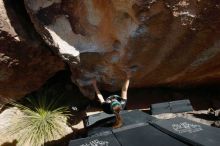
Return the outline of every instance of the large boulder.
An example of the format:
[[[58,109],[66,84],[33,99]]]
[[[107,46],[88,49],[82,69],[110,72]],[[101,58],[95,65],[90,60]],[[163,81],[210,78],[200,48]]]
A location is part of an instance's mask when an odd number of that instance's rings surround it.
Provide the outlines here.
[[[92,91],[90,87],[91,79],[96,78],[101,88],[112,91],[120,89],[127,72],[132,74],[131,81],[131,86],[136,87],[166,85],[173,86],[194,85],[198,85],[210,83],[219,83],[220,79],[220,12],[220,0],[117,0],[24,0],[26,8],[37,31],[42,37],[69,65],[72,71],[72,79],[80,88],[85,95],[91,96]]]
[[[31,92],[37,89],[41,86],[52,76],[58,71],[63,69],[64,65],[63,61],[52,52],[44,43],[34,30],[35,30],[28,16],[25,11],[24,5],[22,5],[23,1],[21,0],[16,0],[16,2],[13,0],[0,0],[0,103],[6,100],[6,98],[18,99],[26,94]]]

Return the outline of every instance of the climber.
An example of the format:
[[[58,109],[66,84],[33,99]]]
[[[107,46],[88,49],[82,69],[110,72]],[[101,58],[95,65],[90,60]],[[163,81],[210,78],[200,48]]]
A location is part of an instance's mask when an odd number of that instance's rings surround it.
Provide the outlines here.
[[[120,111],[124,109],[126,105],[127,99],[127,92],[130,80],[128,77],[125,81],[121,91],[121,97],[117,95],[113,95],[109,96],[105,101],[97,86],[96,81],[97,80],[93,80],[93,86],[96,92],[98,98],[101,104],[103,111],[107,113],[108,114],[115,114],[116,120],[114,124],[113,128],[118,128],[122,126],[123,122],[121,117],[119,113],[120,113]]]

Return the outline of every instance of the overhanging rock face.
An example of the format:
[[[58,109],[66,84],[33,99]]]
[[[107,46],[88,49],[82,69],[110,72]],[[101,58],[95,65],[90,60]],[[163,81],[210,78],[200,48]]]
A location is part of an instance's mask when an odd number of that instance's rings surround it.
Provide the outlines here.
[[[51,77],[58,71],[64,69],[64,64],[62,60],[50,51],[50,50],[41,40],[37,33],[35,32],[30,20],[28,21],[29,17],[24,14],[26,14],[24,6],[22,5],[22,1],[4,0],[0,0],[0,103],[5,102],[5,98],[18,99],[31,92],[38,89]]]
[[[118,0],[49,0],[44,1],[40,0],[24,0],[28,12],[38,32],[47,43],[54,48],[63,59],[67,61],[72,71],[72,79],[80,88],[85,95],[91,96],[90,84],[91,79],[95,78],[103,89],[112,91],[120,89],[127,72],[132,72],[132,87],[137,87],[161,85],[190,85],[217,82],[220,82],[220,64],[219,60],[220,56],[220,1],[216,0]]]

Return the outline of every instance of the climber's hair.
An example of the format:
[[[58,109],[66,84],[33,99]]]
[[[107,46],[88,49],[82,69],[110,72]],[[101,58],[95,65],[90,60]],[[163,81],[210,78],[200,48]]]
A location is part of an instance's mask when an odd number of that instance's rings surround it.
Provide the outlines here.
[[[119,127],[117,126],[122,125],[123,121],[120,115],[121,114],[119,114],[122,109],[123,108],[119,105],[118,105],[114,107],[113,106],[113,110],[116,117],[116,121],[115,122],[114,127]]]

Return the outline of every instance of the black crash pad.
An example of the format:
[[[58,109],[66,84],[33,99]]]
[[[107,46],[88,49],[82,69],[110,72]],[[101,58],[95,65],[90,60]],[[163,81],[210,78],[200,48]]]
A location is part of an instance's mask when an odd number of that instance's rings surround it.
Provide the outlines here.
[[[161,103],[153,104],[150,106],[151,112],[153,115],[165,113],[179,113],[184,112],[193,111],[193,108],[189,100],[179,100],[177,101],[165,102]]]
[[[113,130],[114,133],[117,139],[122,146],[164,146],[186,146],[188,145],[184,143],[179,141],[168,135],[153,127],[148,124],[141,125],[139,124],[135,124],[139,126],[135,126],[134,124],[133,128],[130,124],[127,129],[125,126],[125,128]]]
[[[150,109],[152,115],[155,115],[165,113],[170,113],[171,111],[170,110],[170,106],[169,102],[163,102],[165,103],[161,103],[151,104]]]
[[[134,124],[142,123],[146,123],[150,121],[156,120],[156,118],[139,110],[134,110],[132,111],[125,111],[121,113],[121,114],[123,121],[123,127]],[[102,119],[101,121],[103,122],[96,121],[96,123],[99,123],[92,126],[91,124],[88,128],[87,136],[98,136],[104,132],[109,131],[113,130],[112,129],[113,124],[115,120],[115,118],[109,118],[104,120]],[[97,118],[100,119],[102,118]],[[102,113],[101,115],[103,115]]]
[[[150,115],[139,110],[135,110],[131,111],[124,113],[121,114],[123,121],[123,126],[126,126],[132,124],[143,123],[147,123],[147,122],[156,120],[157,118],[154,117]]]
[[[171,109],[171,113],[177,113],[186,112],[193,111],[193,108],[191,104],[190,100],[178,100],[176,101],[171,101],[170,104]]]
[[[204,146],[220,146],[220,129],[202,124],[188,120],[188,119],[178,117],[178,118],[171,119],[167,120],[158,120],[151,123],[154,126],[164,132],[182,141],[184,141],[193,145]]]
[[[131,111],[124,110],[121,112],[120,113],[123,119],[125,125],[137,123],[142,122],[147,122],[156,119],[148,114],[145,113],[139,110],[135,110]],[[107,114],[103,112],[96,114],[87,117],[84,121],[85,127],[89,127],[93,126],[98,123],[104,123],[108,121],[114,120],[115,116],[114,114]]]
[[[95,127],[88,129],[87,134],[88,137],[93,137],[102,135],[106,133],[112,133],[112,128],[113,130],[112,125],[111,123],[111,126],[104,126],[106,125]]]
[[[84,123],[85,127],[89,127],[97,123],[98,122],[100,122],[114,117],[114,114],[107,114],[103,112],[97,114],[95,114],[87,117],[84,121]]]
[[[177,140],[166,134],[155,128],[147,123],[138,123],[140,124],[135,124],[126,126],[118,129],[113,130],[111,133],[106,133],[98,136],[74,140],[70,141],[69,146],[147,146],[160,146],[164,145],[171,146],[188,146],[188,145],[182,142]]]
[[[79,139],[70,141],[69,146],[121,146],[113,134],[108,134],[104,135],[95,137],[91,137]]]

